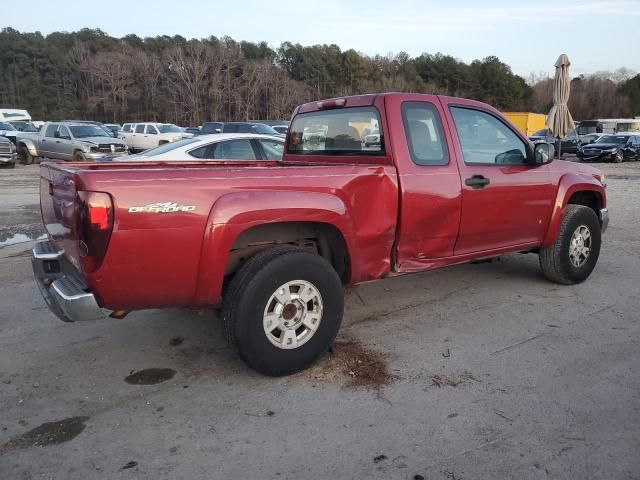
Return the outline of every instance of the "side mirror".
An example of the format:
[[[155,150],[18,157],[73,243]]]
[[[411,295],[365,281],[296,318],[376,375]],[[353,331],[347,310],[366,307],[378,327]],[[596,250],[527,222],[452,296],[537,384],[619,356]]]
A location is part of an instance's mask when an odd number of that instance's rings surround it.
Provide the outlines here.
[[[553,159],[553,146],[547,143],[542,142],[535,144],[534,148],[534,152],[533,165],[542,165],[550,163]]]

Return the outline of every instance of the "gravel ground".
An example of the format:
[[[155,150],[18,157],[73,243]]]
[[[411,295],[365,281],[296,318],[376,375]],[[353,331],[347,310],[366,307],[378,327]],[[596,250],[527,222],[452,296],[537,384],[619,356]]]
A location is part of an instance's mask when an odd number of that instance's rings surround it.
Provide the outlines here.
[[[125,319],[66,325],[49,314],[32,281],[29,254],[32,241],[0,249],[0,479],[211,479],[356,478],[379,479],[640,479],[640,288],[640,163],[598,165],[607,173],[611,224],[605,235],[600,260],[591,278],[581,285],[564,287],[543,280],[534,255],[508,255],[493,262],[461,266],[377,282],[348,290],[345,322],[337,344],[314,369],[288,378],[264,378],[247,369],[225,343],[213,310],[174,310],[134,312]],[[0,230],[38,236],[37,167],[0,171]]]

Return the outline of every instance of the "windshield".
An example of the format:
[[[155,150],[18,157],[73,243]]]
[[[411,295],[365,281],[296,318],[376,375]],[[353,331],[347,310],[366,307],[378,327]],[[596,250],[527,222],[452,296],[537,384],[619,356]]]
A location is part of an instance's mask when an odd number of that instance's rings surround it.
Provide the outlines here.
[[[625,144],[628,138],[627,136],[623,136],[605,135],[596,141],[595,143],[600,144]]]
[[[364,132],[379,131],[380,123],[377,110],[372,107],[355,107],[343,109],[336,109],[307,113],[296,116],[290,128],[290,139],[287,152],[297,154],[345,155],[354,154],[384,154],[384,146],[382,141],[371,144],[365,144],[363,137]]]
[[[34,124],[29,121],[10,121],[12,122],[7,122],[9,123],[17,130],[23,132],[33,132],[31,133],[39,132],[39,130]]]
[[[170,143],[164,144],[160,146],[150,150],[148,150],[138,156],[144,157],[153,156],[165,153],[184,146],[201,141],[196,138],[189,138]]]
[[[620,132],[631,132],[640,131],[640,122],[630,122],[626,123],[618,123],[617,126],[617,131]]]
[[[102,137],[109,137],[109,135],[102,127],[91,125],[84,125],[80,126],[70,126],[69,128],[74,138]]]
[[[6,122],[0,122],[0,130],[16,131],[14,130],[16,130],[10,123]]]
[[[264,124],[255,124],[254,131],[259,134],[276,135],[280,134],[276,131],[276,130],[269,126]]]
[[[171,124],[161,124],[157,126],[160,132],[161,133],[181,133],[184,131],[175,125]]]

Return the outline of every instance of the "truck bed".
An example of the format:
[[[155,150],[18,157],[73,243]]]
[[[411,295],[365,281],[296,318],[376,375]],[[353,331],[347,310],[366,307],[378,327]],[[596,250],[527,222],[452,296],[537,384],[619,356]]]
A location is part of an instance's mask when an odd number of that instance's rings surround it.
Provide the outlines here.
[[[102,292],[97,300],[101,307],[115,310],[215,304],[220,298],[221,285],[234,237],[265,220],[260,215],[269,214],[268,222],[326,222],[337,226],[357,256],[350,258],[350,280],[355,283],[380,277],[388,273],[398,213],[398,182],[395,167],[381,164],[352,164],[341,157],[341,163],[295,162],[163,162],[45,163],[41,165],[41,204],[44,223],[53,243],[64,251],[64,258],[80,270],[89,290]],[[113,203],[114,221],[105,257],[96,271],[86,271],[78,235],[76,199],[79,191],[108,193]]]

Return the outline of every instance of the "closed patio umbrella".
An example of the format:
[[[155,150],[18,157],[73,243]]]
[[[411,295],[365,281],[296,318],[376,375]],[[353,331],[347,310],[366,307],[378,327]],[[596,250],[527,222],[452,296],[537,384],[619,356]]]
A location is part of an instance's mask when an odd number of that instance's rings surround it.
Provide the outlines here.
[[[570,93],[570,83],[569,70],[570,62],[567,54],[561,54],[558,58],[555,64],[556,69],[555,74],[553,90],[553,105],[546,119],[546,124],[552,133],[554,137],[560,140],[575,128],[574,123],[567,105]],[[560,151],[558,156],[561,156],[561,140],[559,144]]]

